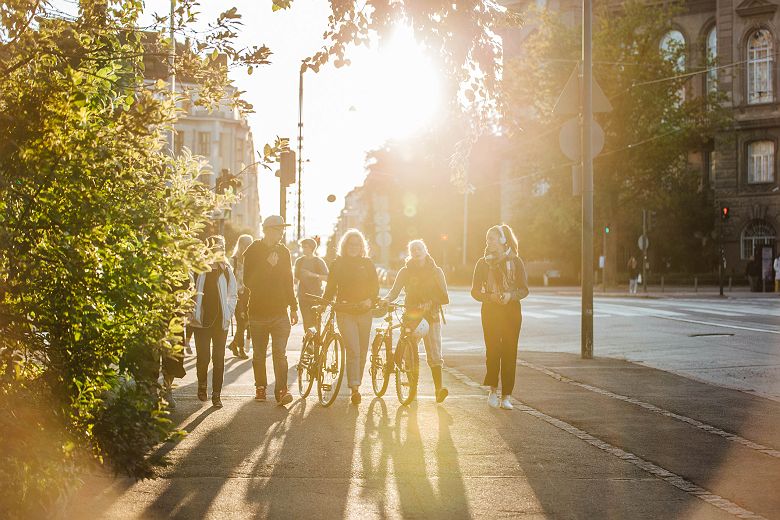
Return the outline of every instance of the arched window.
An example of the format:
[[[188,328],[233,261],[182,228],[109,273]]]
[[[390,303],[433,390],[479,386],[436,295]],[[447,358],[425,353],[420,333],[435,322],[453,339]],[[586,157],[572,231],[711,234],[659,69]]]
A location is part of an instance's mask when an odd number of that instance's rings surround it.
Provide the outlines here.
[[[659,47],[664,58],[673,62],[675,72],[680,74],[684,72],[686,67],[686,58],[685,54],[686,44],[683,34],[677,30],[671,30],[665,34],[660,43]],[[677,94],[679,102],[685,101],[685,88],[681,87]]]
[[[762,141],[755,141],[748,144],[747,154],[748,162],[748,183],[752,184],[773,182],[775,178],[775,145],[774,141],[764,140]]]
[[[717,83],[718,71],[715,69],[717,60],[717,29],[714,25],[707,34],[706,45],[706,65],[709,69],[706,76],[706,84],[707,92],[710,93],[717,91]]]
[[[741,259],[746,260],[750,260],[757,251],[757,248],[763,245],[768,245],[773,246],[776,240],[775,231],[770,224],[762,220],[752,221],[743,231],[741,238]]]
[[[773,40],[769,31],[762,29],[754,32],[750,37],[747,44],[747,98],[749,104],[767,103],[773,101]]]

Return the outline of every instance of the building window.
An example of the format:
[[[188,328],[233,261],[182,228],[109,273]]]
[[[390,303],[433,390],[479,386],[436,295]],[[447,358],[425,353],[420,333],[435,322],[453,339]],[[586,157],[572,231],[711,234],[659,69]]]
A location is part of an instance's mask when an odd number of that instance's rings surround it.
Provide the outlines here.
[[[751,260],[754,254],[760,250],[759,247],[765,245],[774,246],[776,238],[774,229],[765,221],[759,220],[750,223],[744,230],[741,237],[741,260]]]
[[[775,177],[774,171],[775,167],[774,154],[775,156],[775,142],[766,140],[748,143],[748,183],[751,184],[773,182]]]
[[[715,151],[708,151],[707,154],[708,181],[710,187],[714,187],[716,176],[716,170],[718,163],[718,153]]]
[[[685,38],[681,32],[677,30],[671,30],[665,34],[660,43],[659,47],[664,58],[672,62],[674,66],[674,71],[679,74],[684,73],[686,68],[686,58],[685,54],[686,46]],[[685,100],[685,88],[681,87],[677,94],[679,103]]]
[[[198,139],[197,146],[198,144],[198,149],[197,153],[205,157],[209,157],[211,153],[211,132],[198,132]]]
[[[717,91],[717,82],[718,72],[716,68],[717,56],[717,30],[715,25],[709,31],[707,35],[706,46],[706,66],[709,68],[706,76],[706,87],[708,93],[713,93]]]
[[[773,101],[773,78],[772,71],[774,59],[773,54],[773,40],[768,30],[759,30],[754,32],[748,40],[747,55],[748,65],[747,69],[748,91],[748,104],[768,103]]]

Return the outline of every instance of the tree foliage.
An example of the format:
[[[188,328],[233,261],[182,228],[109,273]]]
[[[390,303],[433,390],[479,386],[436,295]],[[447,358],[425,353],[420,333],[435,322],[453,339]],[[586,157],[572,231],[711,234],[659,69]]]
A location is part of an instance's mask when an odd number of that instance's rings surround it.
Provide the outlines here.
[[[666,227],[674,232],[666,237],[674,247],[678,266],[687,259],[696,262],[701,253],[700,237],[710,229],[712,220],[700,176],[691,165],[689,152],[705,149],[717,130],[727,123],[726,112],[719,106],[720,94],[703,89],[705,68],[694,69],[684,63],[691,50],[671,44],[661,48],[662,39],[673,27],[674,17],[682,12],[676,4],[651,5],[633,0],[616,6],[603,4],[594,15],[593,46],[594,76],[611,102],[613,111],[595,116],[606,134],[604,151],[594,160],[595,215],[597,227],[608,223],[627,237],[626,250],[635,242],[642,208],[657,210],[661,219],[671,220],[684,210],[689,217]],[[526,238],[535,245],[534,257],[568,260],[573,270],[578,256],[580,199],[571,196],[571,161],[560,153],[557,136],[567,117],[553,115],[552,110],[566,82],[580,58],[580,26],[568,23],[559,13],[546,11],[533,14],[535,29],[524,45],[521,54],[508,62],[506,69],[506,126],[517,150],[515,177],[528,195],[518,202]]]
[[[146,456],[151,448],[174,433],[156,384],[160,356],[180,349],[175,340],[190,298],[187,280],[191,270],[203,270],[210,259],[197,236],[221,201],[197,179],[206,163],[188,154],[171,159],[165,137],[176,116],[170,99],[160,87],[144,85],[144,57],[149,51],[136,27],[142,2],[82,2],[78,18],[64,20],[47,2],[19,0],[3,4],[0,14],[0,238],[0,425],[5,444],[0,453],[0,509],[7,518],[49,517],[51,509],[76,481],[77,469],[92,460],[137,478],[150,476],[153,464]],[[186,61],[190,74],[208,74],[206,59]]]

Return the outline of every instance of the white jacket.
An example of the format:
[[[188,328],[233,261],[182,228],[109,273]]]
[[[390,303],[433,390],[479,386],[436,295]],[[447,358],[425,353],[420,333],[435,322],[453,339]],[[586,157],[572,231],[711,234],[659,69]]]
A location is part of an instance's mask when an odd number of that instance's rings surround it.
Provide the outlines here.
[[[229,263],[225,262],[221,265],[226,269],[227,277],[221,275],[218,279],[218,287],[223,320],[222,321],[222,329],[226,331],[229,327],[236,307],[237,299],[237,282],[232,269]],[[195,305],[190,319],[188,325],[195,327],[202,328],[203,294],[206,272],[197,275],[195,283],[196,292],[195,301]]]

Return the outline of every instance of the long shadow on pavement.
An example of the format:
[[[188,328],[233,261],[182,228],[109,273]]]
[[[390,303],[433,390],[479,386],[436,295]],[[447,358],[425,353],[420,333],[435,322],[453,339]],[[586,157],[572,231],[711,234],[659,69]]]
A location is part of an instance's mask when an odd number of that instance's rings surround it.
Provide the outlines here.
[[[250,503],[254,516],[267,518],[344,518],[350,515],[348,511],[356,424],[359,409],[340,399],[329,408],[324,408],[311,400],[299,399],[291,406],[289,415],[270,430],[254,464],[253,479],[247,488],[245,500]]]
[[[374,398],[370,404],[360,451],[362,473],[367,482],[362,491],[363,500],[371,503],[372,515],[380,518],[396,517],[399,509],[402,517],[447,518],[470,518],[471,514],[456,449],[450,431],[452,416],[442,407],[437,407],[438,436],[435,445],[435,465],[420,429],[417,402],[409,406],[398,406],[391,426],[386,403],[382,398]]]

